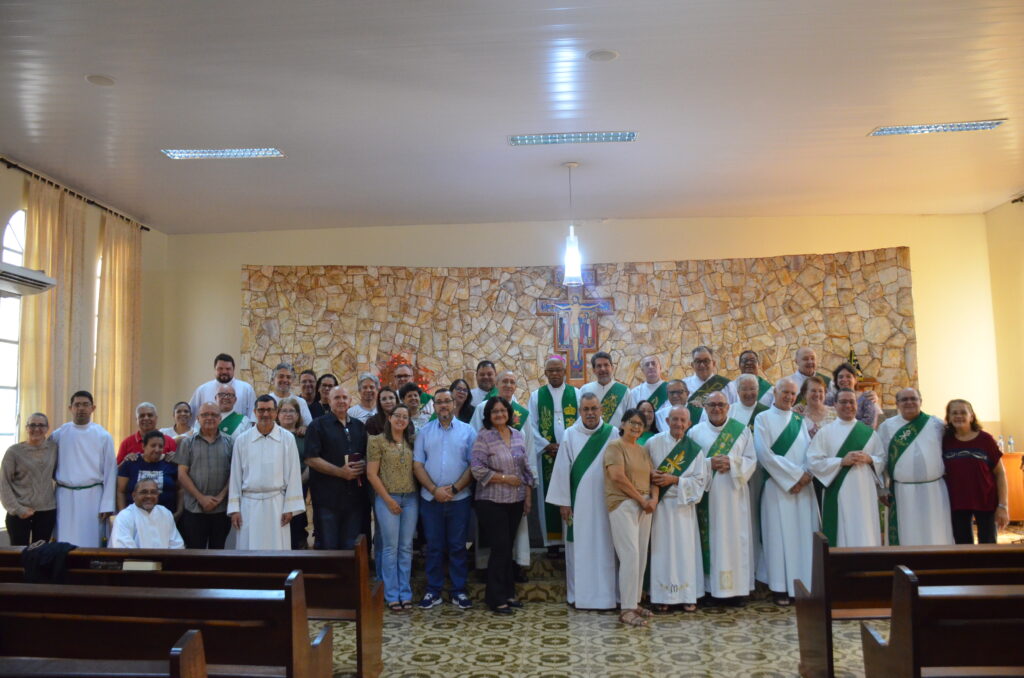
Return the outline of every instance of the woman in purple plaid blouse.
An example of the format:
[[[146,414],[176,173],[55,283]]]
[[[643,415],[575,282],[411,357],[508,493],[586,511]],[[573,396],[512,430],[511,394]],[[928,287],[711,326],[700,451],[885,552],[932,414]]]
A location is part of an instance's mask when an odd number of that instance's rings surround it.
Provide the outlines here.
[[[534,486],[535,480],[527,465],[525,439],[521,432],[509,426],[512,410],[510,403],[502,397],[493,397],[487,401],[483,413],[483,428],[478,435],[472,450],[471,471],[477,482],[475,504],[480,533],[487,535],[491,548],[488,565],[485,601],[493,613],[507,615],[512,613],[512,608],[522,607],[515,594],[514,576],[513,543],[521,518],[529,508],[530,489]]]

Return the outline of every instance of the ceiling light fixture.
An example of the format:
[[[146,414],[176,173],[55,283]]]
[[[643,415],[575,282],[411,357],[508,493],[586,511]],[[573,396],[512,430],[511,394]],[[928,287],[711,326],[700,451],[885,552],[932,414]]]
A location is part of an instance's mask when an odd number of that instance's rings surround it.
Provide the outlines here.
[[[231,148],[227,149],[162,149],[161,152],[171,159],[238,159],[261,158],[273,158],[284,157],[283,153],[275,148]]]
[[[569,234],[566,239],[566,246],[563,261],[563,285],[568,287],[583,286],[582,274],[582,260],[579,248],[579,243],[574,231],[574,213],[572,183],[572,170],[579,167],[579,162],[567,162],[562,165],[568,169],[568,188],[570,217]]]
[[[994,119],[988,120],[928,124],[884,126],[875,128],[868,136],[910,135],[949,132],[953,132],[987,130],[995,128],[1006,122],[1006,119]]]
[[[638,133],[631,131],[607,131],[605,132],[573,132],[514,135],[507,137],[511,146],[535,145],[542,145],[591,143],[634,142]]]

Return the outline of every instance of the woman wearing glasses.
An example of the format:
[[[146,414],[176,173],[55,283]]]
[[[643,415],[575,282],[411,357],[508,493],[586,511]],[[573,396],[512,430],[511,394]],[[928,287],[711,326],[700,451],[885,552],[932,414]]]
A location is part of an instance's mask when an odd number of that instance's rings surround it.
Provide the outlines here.
[[[12,546],[26,546],[39,540],[49,541],[54,528],[56,516],[55,489],[53,479],[57,456],[57,443],[47,438],[49,427],[48,418],[42,412],[30,415],[26,427],[29,440],[10,446],[7,450],[0,468],[0,500],[7,512],[6,525]]]

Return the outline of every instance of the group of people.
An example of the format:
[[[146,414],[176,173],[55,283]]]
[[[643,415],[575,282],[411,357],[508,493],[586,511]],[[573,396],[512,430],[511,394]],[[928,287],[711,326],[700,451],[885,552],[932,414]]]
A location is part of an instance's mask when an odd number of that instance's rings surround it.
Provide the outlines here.
[[[530,560],[531,523],[553,555],[565,550],[568,602],[581,609],[621,609],[621,622],[642,627],[653,612],[640,604],[645,589],[654,611],[693,610],[701,597],[734,605],[764,581],[779,605],[789,605],[795,579],[810,580],[812,534],[820,529],[838,546],[872,545],[887,544],[942,544],[972,541],[975,523],[980,541],[991,541],[1008,519],[1000,451],[963,399],[949,402],[944,421],[921,412],[921,395],[911,387],[897,394],[898,415],[883,421],[877,393],[857,390],[857,370],[845,362],[828,375],[819,373],[815,351],[804,346],[795,353],[796,372],[771,384],[762,376],[757,352],[743,351],[736,380],[719,375],[713,349],[702,345],[691,352],[692,375],[665,381],[657,355],[641,360],[644,381],[634,387],[615,381],[612,357],[603,351],[590,357],[595,380],[578,389],[566,383],[565,360],[554,355],[544,363],[544,382],[524,405],[517,401],[518,377],[484,359],[477,366],[473,388],[462,378],[429,394],[416,384],[411,364],[397,365],[387,386],[371,373],[359,374],[355,399],[333,374],[299,373],[299,394],[291,393],[296,371],[286,362],[274,369],[271,392],[257,397],[252,385],[234,377],[234,358],[223,353],[214,359],[214,377],[173,408],[174,425],[160,430],[156,408],[146,401],[136,408],[138,429],[115,449],[111,435],[91,419],[95,408],[91,394],[79,390],[70,399],[71,420],[51,433],[45,413],[27,417],[27,440],[8,449],[0,471],[0,492],[12,545],[55,538],[82,546],[283,549],[308,547],[307,494],[312,505],[314,549],[352,549],[358,534],[374,535],[375,566],[393,612],[440,605],[447,574],[450,602],[462,610],[472,606],[466,590],[471,540],[478,568],[486,568],[486,606],[496,614],[509,615],[520,605],[515,588]],[[414,537],[419,529],[425,547],[427,589],[415,604],[410,583]]]

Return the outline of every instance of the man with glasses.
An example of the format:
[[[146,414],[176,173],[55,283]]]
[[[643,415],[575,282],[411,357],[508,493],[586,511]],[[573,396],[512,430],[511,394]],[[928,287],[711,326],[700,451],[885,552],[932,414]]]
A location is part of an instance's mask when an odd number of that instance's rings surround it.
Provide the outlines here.
[[[229,383],[219,385],[216,394],[216,402],[220,419],[218,427],[221,433],[234,437],[238,436],[252,425],[250,420],[235,410],[237,399],[234,387]]]
[[[392,375],[392,387],[396,393],[399,393],[402,387],[410,383],[414,383],[414,370],[411,364],[401,364],[394,368]],[[434,413],[433,398],[427,391],[421,389],[420,394],[420,412],[430,415]]]
[[[730,381],[722,375],[717,374],[717,363],[715,359],[713,349],[707,346],[698,346],[691,351],[691,365],[695,373],[683,379],[689,392],[688,403],[697,406],[702,406],[711,393],[723,391]],[[727,402],[733,402],[732,398],[725,392]]]
[[[945,472],[942,450],[942,441],[945,425],[942,420],[923,412],[920,392],[914,388],[905,388],[897,394],[898,414],[882,423],[878,429],[878,434],[887,456],[886,466],[889,485],[887,527],[887,545],[945,545],[954,543],[951,524],[949,496],[943,476]]]
[[[466,548],[470,515],[471,453],[476,436],[471,426],[454,418],[454,400],[450,389],[435,390],[434,401],[437,417],[417,432],[414,445],[413,464],[414,475],[420,484],[420,515],[426,540],[427,591],[418,606],[422,609],[429,609],[442,603],[441,595],[445,580],[444,563],[447,554],[449,575],[451,582],[450,601],[462,611],[473,607],[465,589],[468,571],[468,556]]]
[[[6,510],[6,524],[11,546],[26,546],[39,540],[49,541],[56,521],[56,503],[53,479],[57,459],[58,445],[47,437],[49,427],[48,418],[43,413],[34,413],[28,417],[27,428],[28,440],[9,447],[4,455],[0,473],[0,500]]]
[[[667,382],[667,389],[668,401],[654,413],[658,432],[665,432],[669,430],[668,417],[672,409],[682,406],[686,406],[689,412],[692,424],[699,422],[703,411],[700,407],[693,405],[687,406],[689,391],[684,381],[680,379],[674,379]]]
[[[110,546],[116,548],[176,549],[184,548],[185,544],[175,525],[173,515],[169,510],[158,503],[160,491],[155,480],[146,478],[139,480],[132,492],[133,503],[120,511],[115,518],[112,530]]]
[[[225,512],[232,452],[232,439],[218,428],[220,414],[218,405],[208,402],[201,405],[197,419],[200,431],[183,439],[175,458],[178,468],[178,483],[185,490],[181,529],[188,549],[223,549],[230,529],[230,520]]]

